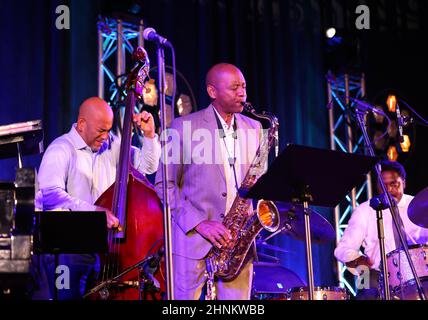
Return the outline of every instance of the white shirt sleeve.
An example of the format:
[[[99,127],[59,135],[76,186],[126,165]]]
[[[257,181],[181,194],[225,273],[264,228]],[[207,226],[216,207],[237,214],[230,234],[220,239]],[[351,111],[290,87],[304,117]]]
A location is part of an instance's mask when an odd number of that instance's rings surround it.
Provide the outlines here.
[[[348,227],[345,229],[344,233],[339,242],[334,252],[336,258],[343,263],[349,262],[354,260],[361,256],[359,252],[367,233],[367,212],[366,208],[368,205],[367,203],[363,203],[353,211],[353,213],[348,223]]]
[[[52,144],[46,151],[43,157],[38,174],[38,178],[39,190],[42,196],[43,210],[53,210],[57,209],[76,211],[95,211],[97,207],[90,203],[71,196],[70,194],[66,192],[66,183],[68,176],[68,170],[71,157],[70,151],[66,145],[58,143],[56,144]]]
[[[132,147],[133,165],[140,173],[146,174],[150,174],[154,173],[158,170],[161,153],[161,147],[157,133],[154,138],[143,137],[142,142],[142,146],[141,150],[134,147]]]

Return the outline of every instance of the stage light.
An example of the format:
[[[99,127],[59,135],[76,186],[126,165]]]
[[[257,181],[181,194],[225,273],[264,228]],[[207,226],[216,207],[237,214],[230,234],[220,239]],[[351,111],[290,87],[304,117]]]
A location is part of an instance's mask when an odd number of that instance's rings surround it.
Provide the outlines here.
[[[384,122],[385,116],[383,114],[379,113],[373,113],[373,117],[374,117],[376,123],[381,124]],[[384,111],[384,108],[383,107],[379,105],[375,105],[376,109],[383,111]]]
[[[157,105],[158,97],[157,89],[156,87],[153,79],[150,79],[150,80],[146,82],[144,86],[145,88],[143,91],[143,98],[144,104],[151,106],[155,106]]]
[[[388,109],[390,112],[396,112],[396,107],[397,103],[396,96],[394,95],[389,95],[387,99],[387,103]]]
[[[401,142],[400,145],[402,152],[409,152],[409,151],[411,144],[410,139],[408,135],[403,135],[404,142],[403,140],[402,144]]]
[[[388,159],[392,161],[397,161],[398,157],[398,153],[397,150],[395,146],[391,146],[388,148],[387,155]]]
[[[192,112],[192,105],[190,96],[184,94],[180,94],[176,104],[177,106],[178,112],[180,116],[186,115]]]
[[[330,39],[334,37],[336,34],[336,29],[334,28],[330,28],[326,30],[326,37]]]

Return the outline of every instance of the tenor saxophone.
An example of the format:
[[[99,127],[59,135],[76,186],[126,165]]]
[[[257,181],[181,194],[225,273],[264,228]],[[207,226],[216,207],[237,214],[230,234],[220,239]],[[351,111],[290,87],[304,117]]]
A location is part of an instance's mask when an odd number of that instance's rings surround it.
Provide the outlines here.
[[[231,233],[232,236],[231,245],[222,248],[212,247],[206,258],[208,283],[212,284],[215,276],[225,281],[230,281],[236,278],[239,274],[244,264],[245,259],[252,243],[261,230],[265,229],[271,232],[275,232],[278,228],[280,223],[280,217],[276,205],[271,201],[262,200],[258,201],[257,210],[252,210],[252,200],[243,197],[263,173],[267,162],[270,149],[278,139],[278,121],[276,117],[270,113],[264,112],[261,114],[256,113],[253,107],[248,103],[243,103],[244,109],[257,118],[268,120],[270,124],[267,134],[264,134],[255,156],[240,186],[239,191],[230,209],[222,222]],[[215,299],[214,295],[207,295],[207,299]]]

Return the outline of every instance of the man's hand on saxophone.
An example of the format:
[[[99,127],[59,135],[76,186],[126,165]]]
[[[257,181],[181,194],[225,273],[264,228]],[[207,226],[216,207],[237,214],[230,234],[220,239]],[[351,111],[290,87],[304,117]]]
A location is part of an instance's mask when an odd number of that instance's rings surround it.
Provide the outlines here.
[[[211,242],[211,243],[218,248],[224,248],[228,246],[231,242],[232,236],[229,230],[220,222],[216,221],[204,220],[195,227],[195,230],[203,237]]]

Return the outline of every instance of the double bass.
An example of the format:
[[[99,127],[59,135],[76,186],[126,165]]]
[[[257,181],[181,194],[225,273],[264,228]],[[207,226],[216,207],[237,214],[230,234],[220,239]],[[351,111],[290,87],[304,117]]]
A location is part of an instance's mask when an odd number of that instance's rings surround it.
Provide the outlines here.
[[[120,150],[119,162],[117,168],[115,182],[98,199],[94,204],[106,208],[110,208],[120,222],[120,227],[115,230],[109,230],[109,252],[105,257],[101,257],[100,283],[90,291],[89,296],[96,299],[127,300],[159,300],[165,297],[165,264],[163,258],[163,244],[164,240],[162,203],[153,186],[146,177],[133,168],[130,164],[132,121],[135,106],[137,99],[142,97],[144,82],[148,75],[150,67],[148,55],[144,48],[138,47],[134,50],[133,58],[136,62],[128,77],[126,85],[127,96]]]

